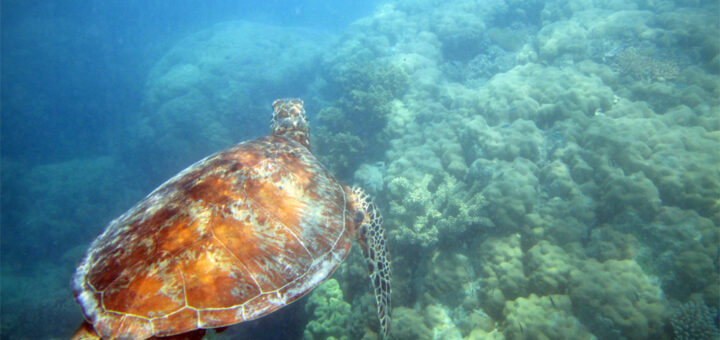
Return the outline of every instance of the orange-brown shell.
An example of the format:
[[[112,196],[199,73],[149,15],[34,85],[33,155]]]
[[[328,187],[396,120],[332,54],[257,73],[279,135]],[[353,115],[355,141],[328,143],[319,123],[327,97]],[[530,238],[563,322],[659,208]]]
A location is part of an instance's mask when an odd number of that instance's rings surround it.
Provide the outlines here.
[[[104,338],[142,338],[182,333],[199,328],[215,328],[257,318],[280,308],[304,295],[328,276],[346,256],[355,232],[345,190],[308,150],[298,143],[280,136],[269,136],[234,146],[198,162],[162,185],[132,209],[114,221],[94,243],[75,274],[74,283],[75,295],[88,319]]]

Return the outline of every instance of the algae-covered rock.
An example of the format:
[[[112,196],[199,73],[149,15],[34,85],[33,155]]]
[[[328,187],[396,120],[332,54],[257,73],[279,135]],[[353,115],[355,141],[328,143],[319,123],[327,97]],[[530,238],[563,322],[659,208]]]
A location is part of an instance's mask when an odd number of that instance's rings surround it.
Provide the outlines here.
[[[306,326],[304,333],[305,340],[324,339],[328,339],[345,340],[349,339],[349,332],[351,320],[351,305],[343,300],[343,294],[338,283],[335,279],[330,279],[314,289],[305,307],[306,311],[313,316],[311,320]]]

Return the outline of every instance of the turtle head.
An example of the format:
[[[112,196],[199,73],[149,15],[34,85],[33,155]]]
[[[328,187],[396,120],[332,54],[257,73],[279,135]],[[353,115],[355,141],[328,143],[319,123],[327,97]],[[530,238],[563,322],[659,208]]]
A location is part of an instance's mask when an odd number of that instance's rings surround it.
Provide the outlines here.
[[[309,124],[307,120],[302,100],[296,98],[277,99],[272,103],[273,109],[273,115],[271,125],[272,134],[286,137],[294,140],[300,143],[310,150],[309,133]]]

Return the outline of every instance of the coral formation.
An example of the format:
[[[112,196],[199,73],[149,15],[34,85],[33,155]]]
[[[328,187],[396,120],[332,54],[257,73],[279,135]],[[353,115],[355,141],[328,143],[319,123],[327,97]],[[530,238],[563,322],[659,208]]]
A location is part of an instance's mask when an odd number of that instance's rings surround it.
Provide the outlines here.
[[[391,232],[391,237],[398,240],[399,242],[429,246],[438,242],[441,238],[450,239],[465,232],[469,228],[487,220],[480,217],[477,208],[485,205],[485,198],[481,195],[464,196],[461,192],[461,186],[453,176],[443,176],[441,181],[431,193],[431,182],[432,176],[426,175],[418,182],[411,182],[405,177],[393,177],[388,184],[390,195],[390,223],[402,226]]]
[[[393,339],[410,340],[418,339],[423,340],[441,339],[456,340],[463,339],[460,331],[455,325],[447,310],[443,306],[435,304],[431,304],[421,311],[404,307],[400,307],[394,312],[393,329],[392,335]]]
[[[158,181],[198,159],[242,139],[266,134],[268,123],[267,108],[271,100],[257,94],[272,90],[273,96],[302,93],[310,84],[306,80],[314,70],[313,62],[329,39],[326,34],[306,29],[289,29],[251,22],[237,21],[221,23],[186,37],[155,63],[148,77],[145,101],[146,115],[136,125],[137,137],[131,140],[130,150],[145,150],[141,153],[134,151],[128,156],[143,155],[147,158],[135,160],[148,168],[144,169],[147,175],[156,176]]]
[[[393,313],[392,336],[397,339],[403,339],[432,340],[433,338],[431,329],[426,326],[423,320],[422,314],[413,309],[405,307],[400,307],[395,309]]]
[[[384,188],[386,171],[384,162],[378,162],[373,165],[367,164],[361,164],[355,172],[353,177],[355,181],[361,185],[366,191],[372,195],[379,194]]]
[[[72,298],[72,291],[67,284],[71,279],[71,273],[81,254],[76,254],[67,260],[64,255],[57,253],[58,261],[62,256],[62,261],[54,262],[45,262],[28,264],[22,269],[23,273],[13,272],[7,266],[3,268],[2,279],[3,316],[0,320],[0,327],[3,337],[9,336],[20,339],[60,339],[63,334],[70,334],[83,320],[75,302]],[[24,254],[27,258],[36,259],[35,256]],[[79,251],[84,253],[85,247],[81,246]]]
[[[679,73],[680,68],[677,63],[671,60],[663,60],[654,58],[642,53],[637,47],[628,47],[617,53],[614,58],[613,64],[621,74],[626,75],[647,81],[664,81],[674,79]]]
[[[338,176],[349,177],[349,172],[361,163],[364,155],[382,148],[385,144],[381,133],[387,122],[392,100],[403,94],[407,86],[407,76],[401,68],[386,61],[379,60],[371,63],[357,63],[347,62],[330,64],[326,75],[328,92],[342,94],[333,104],[318,113],[318,125],[314,134],[317,153],[322,159],[326,159]]]
[[[476,280],[475,272],[468,257],[460,253],[440,252],[435,251],[428,264],[428,272],[424,279],[425,285],[425,294],[430,296],[433,301],[439,302],[445,305],[456,306],[466,301],[472,305],[477,304],[477,295],[482,288]]]
[[[561,248],[545,240],[538,243],[528,250],[527,255],[527,267],[529,283],[532,291],[541,294],[560,294],[566,292],[569,284],[571,271],[575,269],[573,264],[574,259]]]
[[[584,262],[577,268],[571,271],[570,275],[569,290],[574,310],[579,319],[597,336],[603,338],[616,338],[620,336],[631,338],[649,338],[662,333],[665,320],[668,314],[667,302],[661,289],[656,281],[646,275],[642,269],[634,260],[610,260],[600,263],[592,259]]]
[[[689,301],[677,307],[676,307],[671,317],[671,324],[673,328],[675,339],[680,340],[688,340],[711,339],[720,337],[720,331],[714,320],[717,311],[711,312],[705,303],[701,301]]]
[[[475,329],[464,326],[463,317],[453,315],[464,336],[521,337],[546,331],[539,326],[530,331],[511,327],[517,315],[508,308],[514,303],[540,310],[552,310],[556,298],[573,304],[558,314],[578,338],[638,338],[663,334],[669,305],[660,287],[677,287],[670,293],[681,297],[701,291],[709,301],[714,295],[715,276],[700,273],[717,272],[710,240],[718,240],[717,228],[706,224],[717,219],[717,203],[712,200],[720,194],[713,166],[720,161],[711,151],[720,145],[717,133],[717,78],[686,66],[687,61],[670,52],[676,46],[666,28],[679,26],[677,15],[656,21],[666,8],[608,1],[585,1],[581,4],[550,2],[537,14],[540,27],[523,29],[534,37],[524,42],[510,40],[518,25],[493,26],[498,17],[517,19],[502,8],[510,2],[421,5],[405,2],[385,5],[374,16],[357,24],[366,30],[355,46],[371,41],[386,49],[372,54],[401,66],[412,80],[405,94],[392,101],[385,130],[390,139],[384,160],[384,190],[378,194],[388,206],[386,217],[392,242],[413,257],[402,261],[418,266],[424,274],[422,305],[440,304],[469,313],[467,307],[481,311],[506,328]],[[446,293],[450,291],[469,291],[480,298],[475,300]],[[688,215],[686,226],[668,217],[673,214]],[[675,82],[691,84],[693,91],[676,86]],[[455,47],[460,43],[471,47],[458,53]],[[448,13],[468,7],[475,17],[463,12]],[[549,338],[564,337],[547,330]],[[418,275],[411,271],[403,271],[400,275]],[[408,276],[406,285],[418,281]]]
[[[521,296],[527,296],[529,280],[524,273],[523,252],[520,245],[521,237],[518,233],[502,238],[491,238],[483,242],[477,250],[477,255],[481,257],[481,275],[485,287],[481,294],[481,300],[485,309],[492,317],[499,317],[505,305],[506,301],[513,300]]]
[[[310,296],[305,307],[307,313],[313,316],[306,326],[304,333],[304,338],[308,340],[319,339],[331,339],[338,340],[349,339],[347,335],[351,316],[351,305],[343,300],[343,293],[336,279],[329,279],[314,290]]]
[[[4,193],[11,194],[16,197],[15,208],[11,211],[3,211],[3,221],[16,226],[28,234],[43,235],[53,242],[75,246],[79,243],[91,241],[92,236],[100,232],[110,216],[117,215],[128,205],[140,197],[139,188],[128,180],[128,169],[121,163],[110,157],[99,157],[88,159],[77,159],[56,163],[40,165],[15,173],[18,177],[14,179],[16,186],[4,187]],[[43,257],[57,251],[54,247],[32,238],[11,238],[3,242],[14,242],[13,246],[23,249],[22,253],[2,255],[7,259],[28,253]],[[53,262],[60,257],[53,256]]]
[[[533,294],[526,298],[521,297],[506,303],[504,311],[505,317],[503,333],[508,339],[583,339],[587,340],[596,339],[577,318],[573,316],[571,299],[566,295],[558,295],[538,296]]]

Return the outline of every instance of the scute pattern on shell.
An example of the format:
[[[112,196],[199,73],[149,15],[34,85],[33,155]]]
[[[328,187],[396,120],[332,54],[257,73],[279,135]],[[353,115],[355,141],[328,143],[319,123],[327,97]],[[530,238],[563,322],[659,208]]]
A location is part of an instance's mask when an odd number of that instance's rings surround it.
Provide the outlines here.
[[[219,327],[257,318],[277,309],[299,298],[328,276],[347,255],[355,232],[345,191],[307,149],[296,141],[280,136],[269,136],[237,145],[194,164],[158,188],[132,209],[112,222],[106,230],[93,244],[76,272],[73,285],[76,296],[89,320],[103,337],[139,338],[177,334],[199,328]]]

